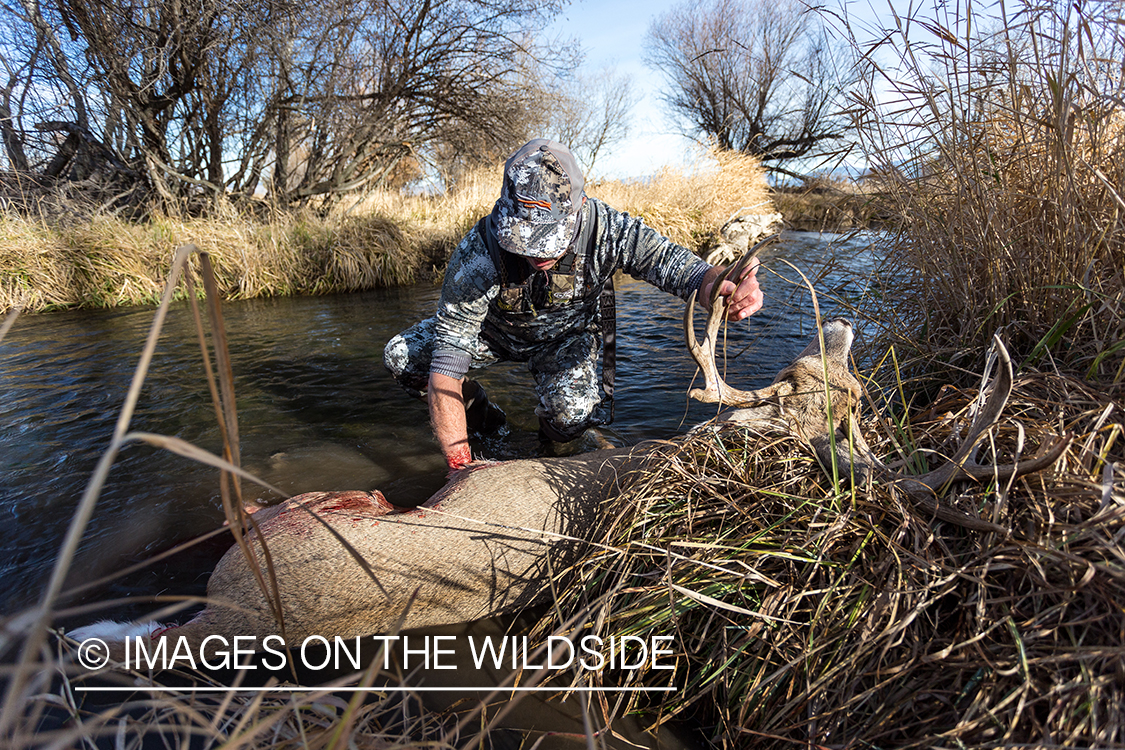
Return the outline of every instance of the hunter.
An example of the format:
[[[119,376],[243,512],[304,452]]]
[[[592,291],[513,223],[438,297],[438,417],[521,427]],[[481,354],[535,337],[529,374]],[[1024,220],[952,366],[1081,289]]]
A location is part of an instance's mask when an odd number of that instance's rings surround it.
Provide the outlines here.
[[[536,138],[516,150],[506,161],[501,193],[493,209],[464,237],[449,261],[436,314],[392,338],[385,347],[385,365],[408,392],[427,401],[434,432],[451,472],[472,463],[468,431],[487,430],[503,423],[503,413],[489,403],[479,383],[465,378],[469,370],[501,361],[527,362],[536,384],[540,439],[563,443],[579,437],[586,429],[612,421],[614,339],[613,274],[620,269],[684,300],[695,290],[705,306],[725,268],[711,265],[634,218],[584,194],[584,177],[570,151],[560,143]],[[738,321],[760,310],[763,301],[754,260],[737,281],[723,281],[718,294],[729,298],[728,320]]]

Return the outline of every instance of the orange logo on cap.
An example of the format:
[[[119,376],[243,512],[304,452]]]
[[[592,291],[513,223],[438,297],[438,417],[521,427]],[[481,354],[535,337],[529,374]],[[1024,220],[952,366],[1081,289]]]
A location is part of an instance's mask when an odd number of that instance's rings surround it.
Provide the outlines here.
[[[517,200],[523,205],[531,207],[537,207],[547,211],[552,211],[552,205],[549,201],[533,199],[525,196],[521,196],[517,195]]]

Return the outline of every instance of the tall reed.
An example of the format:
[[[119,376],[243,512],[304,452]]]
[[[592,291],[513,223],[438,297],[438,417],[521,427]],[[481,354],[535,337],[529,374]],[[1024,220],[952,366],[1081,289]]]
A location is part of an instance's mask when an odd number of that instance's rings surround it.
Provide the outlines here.
[[[1116,5],[1107,3],[1043,4],[1019,0],[982,9],[973,4],[939,7],[928,16],[896,17],[894,26],[869,35],[878,42],[856,44],[867,65],[867,90],[857,106],[858,136],[875,184],[901,229],[884,242],[895,284],[870,311],[894,335],[928,357],[958,362],[976,356],[998,329],[1017,358],[1052,365],[1088,378],[1120,382],[1125,374],[1125,76],[1125,38]]]

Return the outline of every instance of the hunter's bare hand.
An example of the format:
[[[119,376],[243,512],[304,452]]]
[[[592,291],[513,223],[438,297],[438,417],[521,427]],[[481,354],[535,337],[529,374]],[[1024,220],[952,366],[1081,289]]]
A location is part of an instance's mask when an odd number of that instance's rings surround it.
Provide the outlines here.
[[[758,259],[754,258],[737,281],[729,280],[722,281],[718,291],[719,295],[727,298],[728,304],[726,318],[730,321],[742,320],[760,310],[763,304],[763,296],[756,275],[760,264]],[[714,267],[706,274],[700,289],[700,296],[705,306],[709,309],[713,285],[721,279],[729,266]]]

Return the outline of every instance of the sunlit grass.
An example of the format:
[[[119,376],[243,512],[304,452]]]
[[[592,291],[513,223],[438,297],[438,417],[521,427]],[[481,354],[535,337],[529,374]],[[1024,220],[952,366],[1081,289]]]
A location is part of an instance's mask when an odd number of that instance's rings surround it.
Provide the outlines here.
[[[1016,360],[1057,368],[1089,379],[1121,383],[1125,377],[1125,128],[1123,108],[1125,40],[1116,9],[1103,5],[1071,6],[1017,2],[1010,6],[991,6],[987,12],[937,10],[891,27],[868,58],[871,92],[857,98],[860,143],[874,173],[869,183],[881,193],[881,203],[898,228],[881,242],[893,286],[869,313],[890,336],[931,363],[938,358],[955,367],[986,349],[994,331],[1002,331]],[[1004,25],[995,16],[1006,10]]]
[[[648,225],[677,242],[693,249],[700,249],[715,241],[719,229],[729,220],[741,214],[768,214],[774,211],[763,169],[757,159],[747,154],[711,150],[693,167],[685,169],[665,168],[652,179],[645,182],[630,182],[608,181],[587,186],[588,193],[619,209],[643,218]]]
[[[212,256],[220,288],[232,299],[282,295],[348,292],[438,279],[454,247],[479,219],[491,211],[500,189],[502,164],[463,176],[452,190],[437,196],[378,190],[337,203],[325,211],[263,212],[264,218],[253,218],[226,205],[201,218],[152,215],[140,222],[99,214],[86,221],[61,223],[9,213],[0,216],[0,310],[19,307],[31,312],[66,307],[103,307],[156,303],[174,247],[191,242]],[[698,167],[684,172],[667,170],[647,183],[602,182],[588,187],[588,193],[645,219],[647,223],[694,250],[711,243],[724,222],[743,205],[766,214],[770,209],[764,174],[753,158],[731,154],[712,154]]]

